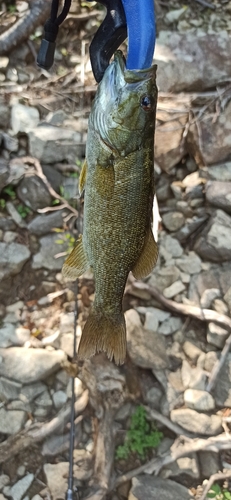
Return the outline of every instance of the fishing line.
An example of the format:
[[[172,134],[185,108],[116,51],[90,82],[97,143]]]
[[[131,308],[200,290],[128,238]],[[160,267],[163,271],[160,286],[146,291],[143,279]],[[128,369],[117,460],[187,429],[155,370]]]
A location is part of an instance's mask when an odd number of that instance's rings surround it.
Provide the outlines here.
[[[70,424],[71,424],[70,431],[70,436],[69,459],[69,465],[68,484],[68,488],[66,494],[66,500],[79,500],[79,493],[77,487],[73,488],[74,479],[73,474],[73,458],[75,435],[75,413],[74,409],[75,399],[75,375],[71,379],[71,409]],[[78,280],[76,280],[75,289],[75,297],[74,320],[74,327],[73,350],[73,362],[77,361],[76,360],[77,352],[77,330],[78,308],[77,298],[78,292]]]

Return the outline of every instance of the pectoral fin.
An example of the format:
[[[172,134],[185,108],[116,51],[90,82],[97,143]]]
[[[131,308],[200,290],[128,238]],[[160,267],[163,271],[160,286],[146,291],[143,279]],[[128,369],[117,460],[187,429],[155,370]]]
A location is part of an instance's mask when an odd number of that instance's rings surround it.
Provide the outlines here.
[[[80,276],[90,268],[84,249],[82,239],[82,235],[80,235],[77,241],[76,245],[64,263],[62,270],[63,276],[66,278],[74,281],[76,279]]]
[[[84,189],[86,180],[87,170],[87,164],[86,160],[85,160],[82,166],[82,167],[79,180],[79,191],[80,195],[81,195]]]
[[[149,275],[153,269],[156,263],[158,256],[158,247],[155,241],[151,228],[149,228],[144,243],[141,254],[135,264],[132,270],[133,275],[137,279],[142,279]]]
[[[113,165],[110,165],[106,167],[99,165],[96,166],[94,181],[95,179],[95,187],[100,196],[104,198],[105,199],[110,200],[112,197],[114,193],[115,181],[115,174]]]

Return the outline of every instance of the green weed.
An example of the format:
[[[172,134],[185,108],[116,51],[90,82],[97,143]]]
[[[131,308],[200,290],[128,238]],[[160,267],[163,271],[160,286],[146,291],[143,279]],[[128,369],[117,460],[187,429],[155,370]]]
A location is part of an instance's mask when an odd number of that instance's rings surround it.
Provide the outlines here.
[[[210,499],[219,500],[231,500],[231,492],[225,489],[222,489],[216,482],[210,489],[206,496],[206,498]]]
[[[125,439],[125,443],[117,448],[116,453],[116,459],[127,459],[131,453],[135,453],[142,459],[146,458],[148,449],[152,448],[156,448],[159,444],[163,436],[163,434],[156,429],[153,423],[148,422],[145,408],[142,406],[138,406],[131,418],[131,423],[130,428],[127,432]]]
[[[1,198],[0,201],[0,208],[5,208],[6,204],[6,203],[5,199]]]
[[[15,188],[13,186],[9,185],[7,186],[3,189],[3,193],[6,194],[13,200],[16,198]]]
[[[76,240],[74,236],[73,236],[69,233],[65,233],[62,238],[56,240],[54,241],[58,244],[62,244],[66,241],[68,242],[68,246],[67,251],[68,255],[73,250],[75,243]],[[63,231],[55,227],[54,231],[58,233],[62,232]]]
[[[18,212],[22,218],[26,218],[29,213],[31,213],[31,209],[28,207],[22,204],[20,204],[16,207]]]

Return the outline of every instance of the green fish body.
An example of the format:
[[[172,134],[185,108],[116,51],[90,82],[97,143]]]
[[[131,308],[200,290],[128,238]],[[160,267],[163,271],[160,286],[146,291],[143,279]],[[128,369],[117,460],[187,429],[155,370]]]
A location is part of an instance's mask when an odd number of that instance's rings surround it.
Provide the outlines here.
[[[64,263],[63,270],[65,278],[74,279],[80,276],[89,268],[93,269],[95,280],[95,300],[83,330],[78,352],[80,358],[88,358],[100,351],[105,351],[109,358],[114,359],[117,364],[123,363],[126,355],[126,332],[124,316],[122,310],[122,300],[127,278],[130,270],[137,279],[145,278],[152,270],[157,260],[158,251],[151,228],[154,191],[154,133],[157,92],[155,81],[156,67],[136,71],[126,70],[122,53],[118,51],[114,60],[107,69],[98,87],[90,115],[85,162],[80,177],[80,191],[85,190],[84,205],[84,225],[83,236],[79,238],[73,251]]]

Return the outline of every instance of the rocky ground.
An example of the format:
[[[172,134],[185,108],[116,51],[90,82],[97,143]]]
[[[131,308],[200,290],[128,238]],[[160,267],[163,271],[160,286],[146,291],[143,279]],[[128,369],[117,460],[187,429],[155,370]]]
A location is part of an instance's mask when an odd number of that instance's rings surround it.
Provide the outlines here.
[[[85,149],[88,115],[95,89],[88,56],[88,43],[96,24],[96,11],[87,11],[88,20],[72,13],[60,33],[55,65],[50,73],[36,69],[34,59],[41,31],[9,55],[0,57],[0,392],[0,500],[40,500],[44,498],[63,499],[67,488],[71,375],[75,375],[76,438],[74,456],[74,478],[81,498],[116,500],[150,498],[161,500],[205,499],[207,479],[219,471],[227,477],[224,487],[229,489],[230,466],[231,376],[230,332],[231,292],[231,122],[230,2],[210,2],[207,8],[197,2],[160,2],[156,4],[159,33],[156,50],[159,93],[157,116],[155,157],[156,189],[160,218],[154,213],[155,231],[158,225],[159,261],[151,276],[141,284],[129,279],[124,300],[128,337],[127,361],[123,367],[117,368],[101,355],[86,363],[72,363],[75,296],[76,286],[64,281],[60,272],[64,260],[82,227],[82,201],[78,196],[78,179]],[[114,448],[123,443],[126,431],[131,428],[131,416],[141,403],[146,409],[147,418],[164,434],[157,448],[149,450],[145,458],[131,451],[127,458],[114,458]],[[79,280],[77,340],[94,297],[94,278],[89,274]],[[2,13],[4,20],[18,12]]]

